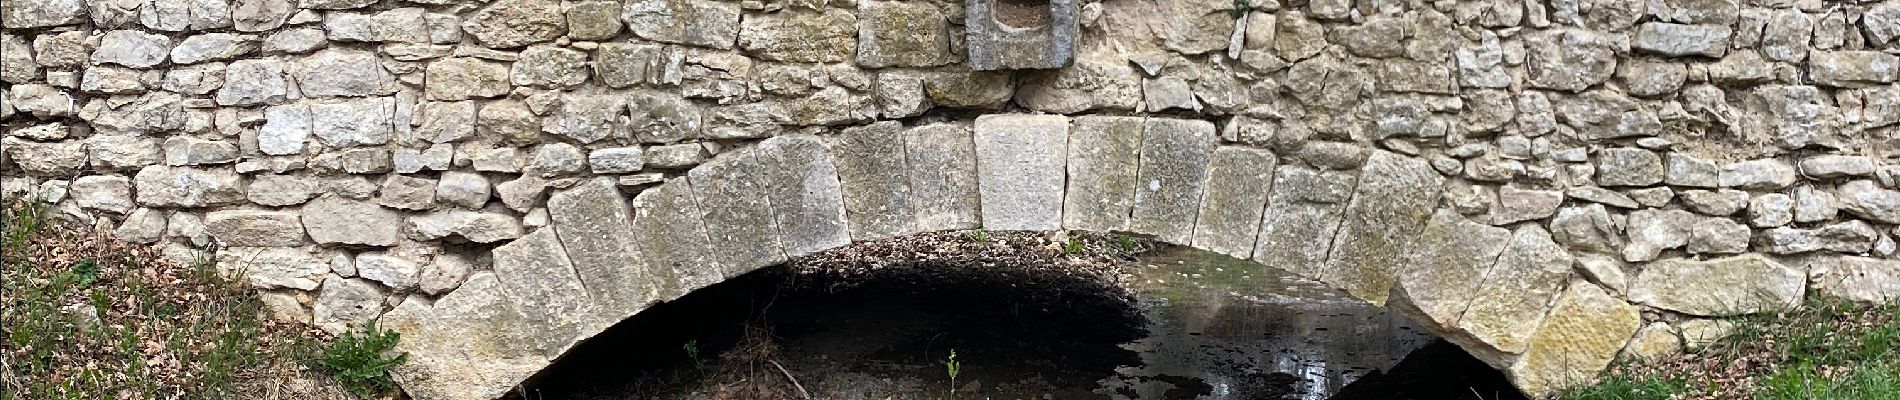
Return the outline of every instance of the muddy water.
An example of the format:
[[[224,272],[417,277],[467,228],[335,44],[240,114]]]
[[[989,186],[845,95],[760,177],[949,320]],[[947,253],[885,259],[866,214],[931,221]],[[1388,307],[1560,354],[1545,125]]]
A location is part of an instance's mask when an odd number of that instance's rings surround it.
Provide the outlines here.
[[[1302,278],[1235,259],[1187,248],[1167,248],[1147,254],[1121,270],[1120,287],[1091,275],[1029,270],[1016,266],[897,268],[854,278],[848,289],[781,270],[755,273],[653,308],[584,344],[520,391],[526,399],[795,399],[804,397],[847,400],[930,399],[1517,399],[1498,374],[1398,317]],[[953,350],[962,368],[951,380],[944,363]]]
[[[1140,364],[1116,368],[1117,375],[1101,381],[1105,393],[1116,399],[1194,398],[1215,400],[1242,399],[1324,399],[1369,373],[1391,367],[1413,351],[1436,339],[1404,319],[1297,275],[1213,253],[1183,248],[1171,248],[1143,257],[1131,282],[1147,321],[1148,336],[1118,346],[1139,354]]]

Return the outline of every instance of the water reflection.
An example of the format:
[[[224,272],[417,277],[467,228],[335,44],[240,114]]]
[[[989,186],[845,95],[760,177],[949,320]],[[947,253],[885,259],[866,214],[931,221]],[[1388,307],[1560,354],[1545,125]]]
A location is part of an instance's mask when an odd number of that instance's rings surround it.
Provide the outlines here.
[[[1116,376],[1102,380],[1100,393],[1115,399],[1324,399],[1366,374],[1391,367],[1407,355],[1435,339],[1408,320],[1291,273],[1208,252],[1185,248],[1167,248],[1144,257],[1131,282],[1149,319],[1149,336],[1120,346],[1139,354],[1142,365],[1118,367]]]

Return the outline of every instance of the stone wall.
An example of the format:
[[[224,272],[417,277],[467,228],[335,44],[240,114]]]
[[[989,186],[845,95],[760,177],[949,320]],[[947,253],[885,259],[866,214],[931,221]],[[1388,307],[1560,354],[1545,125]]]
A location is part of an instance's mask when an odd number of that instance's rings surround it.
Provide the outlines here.
[[[950,228],[1128,230],[1301,272],[1375,303],[1389,302],[1502,370],[1533,394],[1587,380],[1614,356],[1673,352],[1723,327],[1718,317],[1784,309],[1816,295],[1879,303],[1900,297],[1895,225],[1900,225],[1900,168],[1888,166],[1900,119],[1900,2],[1795,0],[1189,1],[1058,1],[1047,18],[992,11],[987,1],[724,0],[0,0],[1,192],[55,203],[55,213],[190,261],[206,249],[264,292],[277,317],[338,329],[376,319],[403,330],[416,361],[398,375],[416,398],[491,398],[537,371],[578,341],[652,303],[800,254],[893,235]],[[1055,42],[1025,42],[1017,27],[1041,23]],[[973,71],[980,68],[1067,65],[1059,69]]]

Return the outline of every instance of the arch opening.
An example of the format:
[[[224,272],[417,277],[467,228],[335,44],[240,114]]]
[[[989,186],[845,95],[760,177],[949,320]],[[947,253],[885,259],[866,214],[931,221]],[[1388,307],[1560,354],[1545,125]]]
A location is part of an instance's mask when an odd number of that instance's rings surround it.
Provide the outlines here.
[[[1398,315],[1287,272],[1209,252],[1113,234],[967,231],[926,233],[851,245],[738,276],[645,310],[582,343],[516,391],[533,399],[656,398],[800,398],[803,390],[815,398],[973,398],[1134,399],[1219,399],[1522,398],[1503,375]],[[964,368],[954,385],[946,378],[943,362],[953,348]]]

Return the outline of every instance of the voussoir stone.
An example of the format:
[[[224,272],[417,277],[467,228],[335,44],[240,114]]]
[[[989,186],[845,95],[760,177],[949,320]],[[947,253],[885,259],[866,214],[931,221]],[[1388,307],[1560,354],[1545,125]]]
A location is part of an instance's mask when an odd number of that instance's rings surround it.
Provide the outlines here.
[[[975,124],[975,136],[983,226],[995,230],[1053,230],[1061,227],[1064,176],[1069,121],[1067,117],[1044,115],[1005,115],[994,114],[977,117]]]
[[[1546,396],[1564,389],[1588,384],[1594,381],[1597,374],[1607,368],[1629,339],[1635,335],[1643,321],[1638,308],[1587,282],[1573,281],[1545,317],[1543,323],[1532,336],[1525,352],[1517,362],[1506,370],[1508,376],[1520,389],[1533,396]]]

